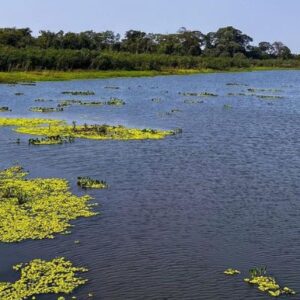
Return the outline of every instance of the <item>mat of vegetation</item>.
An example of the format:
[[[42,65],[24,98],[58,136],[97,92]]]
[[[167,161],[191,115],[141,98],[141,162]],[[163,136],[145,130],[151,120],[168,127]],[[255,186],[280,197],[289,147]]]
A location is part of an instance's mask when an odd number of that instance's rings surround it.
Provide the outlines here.
[[[20,278],[13,283],[7,282],[0,282],[0,300],[21,300],[30,298],[34,300],[36,295],[47,294],[61,294],[59,293],[69,294],[74,291],[74,289],[86,283],[87,280],[78,276],[78,274],[89,271],[86,268],[76,267],[69,261],[62,257],[47,261],[39,259],[35,259],[25,264],[20,264],[13,267],[14,270],[20,272]],[[57,299],[64,299],[62,296]]]
[[[76,121],[71,125],[66,124],[64,121],[47,119],[5,118],[0,118],[0,126],[16,126],[15,131],[19,133],[50,137],[57,136],[64,137],[81,138],[101,140],[115,139],[118,140],[131,140],[154,139],[162,139],[169,135],[175,134],[175,132],[171,130],[140,129],[134,128],[127,128],[121,125],[115,126],[93,124],[95,125],[76,125]]]
[[[71,193],[69,187],[68,183],[65,179],[53,178],[43,178],[27,179],[27,174],[19,165],[0,171],[0,242],[18,242],[27,239],[35,239],[54,238],[54,234],[59,233],[63,233],[71,227],[70,221],[74,220],[80,217],[90,217],[96,215],[92,208],[93,204],[90,204],[91,197],[87,195],[79,197]]]

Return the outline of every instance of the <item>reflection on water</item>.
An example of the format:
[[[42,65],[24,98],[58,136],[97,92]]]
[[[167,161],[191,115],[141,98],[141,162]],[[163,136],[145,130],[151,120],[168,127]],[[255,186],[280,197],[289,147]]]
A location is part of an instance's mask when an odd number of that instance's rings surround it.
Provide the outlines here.
[[[277,276],[279,282],[300,292],[300,244],[297,238],[300,227],[300,174],[300,134],[300,72],[296,71],[202,75],[39,83],[35,86],[14,86],[0,85],[0,106],[9,106],[13,111],[0,116],[50,117],[93,123],[121,124],[125,126],[169,129],[181,127],[184,134],[157,141],[104,141],[78,140],[73,144],[37,147],[28,146],[26,136],[13,133],[10,128],[0,128],[0,167],[4,168],[16,163],[22,164],[33,177],[63,177],[71,181],[73,193],[83,193],[76,186],[76,176],[89,176],[102,179],[109,183],[109,190],[94,190],[89,192],[100,205],[101,215],[88,219],[79,219],[70,236],[58,236],[55,240],[29,241],[18,244],[0,244],[0,281],[15,280],[17,276],[11,270],[12,264],[37,258],[51,259],[56,256],[65,256],[76,264],[89,267],[89,283],[75,292],[78,299],[85,299],[90,291],[96,299],[265,299],[269,297],[241,282],[243,276],[229,278],[221,274],[225,268],[234,267],[246,274],[249,268],[266,264],[271,273]],[[27,108],[38,105],[33,99],[42,98],[56,100],[42,105],[49,106],[57,105],[57,100],[71,99],[60,93],[65,90],[93,90],[97,95],[71,98],[90,100],[107,100],[111,97],[123,98],[127,104],[121,107],[97,107],[75,106],[66,108],[64,112],[42,114],[29,112]],[[283,99],[265,100],[252,96],[228,96],[228,93],[248,93],[245,86],[225,85],[230,82],[248,84],[250,88],[281,89],[278,93]],[[206,91],[220,96],[201,98],[203,103],[185,99],[196,99],[178,93]],[[105,89],[105,86],[120,86],[119,90]],[[57,299],[52,296],[44,296],[39,299]],[[175,109],[181,110],[170,114],[163,114]],[[15,92],[23,92],[24,96],[15,96]],[[21,145],[14,143],[19,136]],[[224,105],[230,105],[230,109],[224,109]],[[161,101],[150,101],[158,97]]]

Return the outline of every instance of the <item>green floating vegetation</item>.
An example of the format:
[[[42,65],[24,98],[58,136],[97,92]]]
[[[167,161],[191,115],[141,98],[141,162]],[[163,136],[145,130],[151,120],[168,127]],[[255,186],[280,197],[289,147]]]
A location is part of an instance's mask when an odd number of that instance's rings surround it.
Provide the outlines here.
[[[235,82],[230,82],[225,84],[228,86],[248,86],[248,84],[246,84]]]
[[[116,106],[120,106],[125,105],[125,101],[121,99],[117,98],[112,98],[104,103],[107,105]]]
[[[59,144],[70,143],[74,142],[74,138],[70,136],[69,137],[65,137],[57,135],[58,136],[49,136],[41,138],[36,138],[34,139],[32,138],[28,140],[29,145],[55,145]]]
[[[108,89],[112,89],[117,90],[121,88],[117,86],[106,86],[103,88]]]
[[[33,101],[37,102],[53,102],[53,100],[51,99],[38,98]]]
[[[195,104],[204,103],[204,101],[202,100],[186,99],[185,98],[184,103],[189,104]]]
[[[226,95],[231,96],[250,96],[248,93],[248,95],[244,93],[229,93]]]
[[[287,287],[280,287],[280,285],[276,282],[275,278],[267,275],[267,271],[266,267],[262,267],[264,268],[256,268],[249,270],[249,278],[245,278],[244,281],[250,284],[257,285],[259,290],[265,292],[266,292],[271,296],[277,297],[281,295],[295,295],[296,293],[295,291]]]
[[[261,88],[248,88],[247,90],[250,92],[255,92],[253,93],[260,92],[275,92],[273,93],[278,92],[282,92],[282,90],[278,89],[270,89],[272,88],[267,89]]]
[[[77,180],[77,185],[84,189],[92,188],[95,189],[104,189],[108,187],[108,185],[105,181],[89,178],[91,177],[78,177]]]
[[[87,101],[77,100],[71,99],[73,100],[64,100],[60,101],[60,103],[56,106],[59,107],[65,107],[73,105],[77,105],[92,106],[99,106],[103,105],[103,102],[101,101]]]
[[[95,95],[95,92],[91,91],[63,91],[62,94],[77,95]]]
[[[15,126],[19,127],[21,126],[28,127],[43,126],[48,125],[49,127],[52,126],[56,125],[65,124],[64,121],[58,120],[49,119],[29,118],[0,118],[0,126]]]
[[[35,239],[54,238],[54,234],[59,233],[63,233],[71,227],[70,221],[82,217],[90,217],[97,214],[91,209],[93,205],[88,203],[92,198],[87,195],[80,197],[74,195],[70,192],[68,183],[65,179],[51,178],[45,179],[41,178],[31,179],[26,178],[27,174],[19,165],[0,171],[0,241],[8,243],[11,242],[18,242],[27,239]]]
[[[224,104],[223,107],[225,109],[232,109],[232,105],[228,104]]]
[[[283,96],[273,95],[252,95],[255,96],[261,99],[272,100],[281,99],[285,98]]]
[[[217,97],[218,95],[213,93],[207,92],[203,92],[199,93],[195,92],[182,92],[184,93],[179,92],[179,94],[185,96],[200,97]]]
[[[241,272],[238,270],[230,268],[226,269],[223,273],[226,275],[230,275],[231,276],[240,274]]]
[[[20,278],[13,283],[7,282],[0,282],[0,300],[21,300],[30,298],[34,300],[36,295],[49,294],[70,294],[78,287],[85,284],[88,280],[77,276],[81,273],[89,271],[88,269],[81,267],[76,267],[69,261],[62,257],[59,257],[49,261],[38,259],[33,260],[28,263],[15,265],[13,269],[20,272]],[[57,299],[66,299],[61,296]]]
[[[1,107],[0,108],[0,112],[8,112],[12,110],[8,107],[6,106],[5,106]]]
[[[32,112],[48,113],[51,112],[62,112],[64,110],[63,107],[54,107],[56,108],[50,107],[31,107],[29,110]]]
[[[161,102],[161,98],[152,98],[151,101],[156,103],[160,103]]]
[[[173,135],[177,132],[170,130],[141,129],[133,128],[127,128],[121,125],[115,126],[93,124],[95,125],[76,125],[76,121],[71,125],[69,125],[64,122],[59,120],[42,119],[10,118],[0,118],[0,126],[16,126],[15,131],[19,133],[50,137],[55,136],[90,139],[101,140],[107,140],[111,139],[120,140],[132,140],[155,139],[162,139],[169,135]]]

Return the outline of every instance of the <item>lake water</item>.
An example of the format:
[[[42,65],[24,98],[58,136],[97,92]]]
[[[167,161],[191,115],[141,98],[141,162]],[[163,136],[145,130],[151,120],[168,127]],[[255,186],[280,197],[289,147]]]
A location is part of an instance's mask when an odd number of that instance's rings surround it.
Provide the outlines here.
[[[0,128],[0,169],[19,163],[34,177],[61,177],[69,179],[73,193],[82,194],[75,184],[77,176],[92,176],[107,181],[110,189],[88,191],[100,205],[96,210],[101,211],[101,215],[91,218],[77,220],[70,236],[58,235],[54,240],[28,241],[15,244],[0,244],[0,281],[17,280],[17,274],[11,269],[13,264],[29,261],[35,258],[51,259],[57,256],[64,256],[76,265],[86,266],[91,270],[85,275],[89,280],[88,284],[76,290],[74,295],[84,300],[91,291],[96,299],[181,299],[217,300],[222,299],[268,299],[269,297],[243,282],[250,268],[267,265],[270,274],[275,275],[279,283],[300,291],[300,170],[300,71],[295,71],[262,72],[97,80],[88,80],[64,82],[41,82],[34,86],[17,86],[0,85],[0,106],[9,106],[13,111],[0,116],[61,118],[70,121],[94,123],[120,124],[131,127],[171,129],[181,127],[183,134],[156,141],[98,141],[77,139],[75,143],[55,146],[27,146],[28,136],[14,133],[10,128]],[[95,100],[107,100],[111,97],[118,97],[127,101],[123,107],[97,107],[73,106],[65,108],[64,112],[44,114],[28,112],[30,106],[55,106],[58,100],[70,99]],[[228,96],[228,93],[249,93],[247,88],[279,89],[280,91],[261,91],[257,94],[280,95],[284,98],[274,100],[258,98],[254,96]],[[93,90],[96,96],[70,96],[60,94],[66,90]],[[178,92],[206,92],[218,93],[219,97],[186,97]],[[225,277],[222,272],[229,267],[240,269],[243,275],[235,277]],[[33,102],[37,98],[54,99],[52,103]],[[52,294],[37,299],[57,299]],[[190,99],[203,100],[203,103],[191,103]],[[151,101],[152,98],[161,98],[160,102]],[[15,143],[17,138],[21,139],[20,146]],[[227,83],[237,83],[245,85],[227,85]],[[116,85],[120,89],[106,89]],[[181,110],[167,114],[173,109]],[[16,96],[21,91],[24,95]]]

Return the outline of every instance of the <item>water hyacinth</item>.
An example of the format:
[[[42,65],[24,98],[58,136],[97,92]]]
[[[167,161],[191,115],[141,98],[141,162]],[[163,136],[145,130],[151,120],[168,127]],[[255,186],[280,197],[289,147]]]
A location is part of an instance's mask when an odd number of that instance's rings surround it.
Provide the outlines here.
[[[0,300],[21,300],[30,298],[32,299],[36,299],[35,295],[48,294],[57,294],[61,293],[68,294],[72,293],[74,289],[86,283],[87,279],[78,277],[78,274],[89,270],[81,267],[76,267],[69,261],[62,257],[58,257],[50,261],[46,261],[39,259],[35,259],[28,263],[14,266],[13,269],[20,272],[20,278],[13,283],[7,282],[0,282]],[[58,299],[64,299],[61,295]]]
[[[47,137],[54,136],[91,139],[100,140],[116,139],[117,140],[132,140],[155,139],[162,139],[169,135],[175,134],[175,132],[171,130],[140,129],[134,128],[127,128],[121,125],[115,126],[94,124],[90,125],[86,124],[77,126],[75,120],[71,126],[60,120],[42,119],[8,118],[0,118],[0,126],[16,126],[15,132],[33,135],[45,136]]]
[[[88,203],[92,198],[87,195],[80,197],[74,195],[70,192],[68,182],[63,179],[54,178],[44,179],[40,178],[32,179],[26,179],[27,174],[19,165],[0,172],[0,241],[8,243],[11,242],[18,242],[27,239],[35,239],[54,238],[54,234],[66,232],[70,227],[70,221],[82,217],[90,217],[96,214],[92,209],[92,205]]]
[[[245,278],[244,281],[250,284],[257,285],[259,290],[263,292],[267,292],[270,296],[277,297],[281,295],[295,295],[296,293],[295,291],[287,287],[283,287],[283,288],[278,284],[275,278],[267,275],[267,271],[266,267],[262,267],[264,268],[256,268],[249,270],[249,274],[250,276],[249,278]]]

